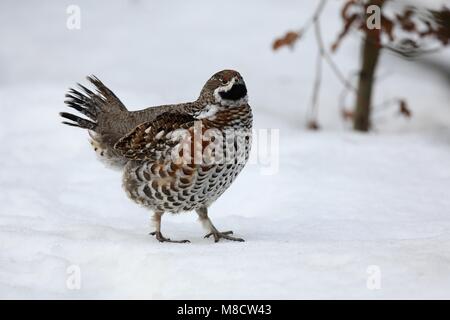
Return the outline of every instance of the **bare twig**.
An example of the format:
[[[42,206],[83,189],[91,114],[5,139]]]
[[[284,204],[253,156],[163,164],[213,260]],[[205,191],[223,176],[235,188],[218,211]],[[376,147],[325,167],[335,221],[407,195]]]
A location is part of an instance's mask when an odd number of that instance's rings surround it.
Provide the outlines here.
[[[347,80],[334,61],[331,57],[329,53],[325,48],[319,25],[318,32],[317,31],[316,34],[317,43],[319,47],[323,57],[326,61],[330,67],[331,69],[337,77],[347,89],[352,91],[356,91],[356,88]],[[318,24],[319,23],[317,19],[316,24]]]
[[[315,36],[318,49],[318,53],[316,65],[315,78],[312,95],[311,109],[309,113],[310,116],[308,120],[309,128],[311,123],[316,123],[316,120],[318,112],[319,93],[321,85],[323,60],[325,60],[339,80],[341,81],[346,91],[356,91],[355,87],[347,80],[331,57],[324,44],[321,30],[320,17],[327,2],[327,0],[321,0],[316,9],[314,14],[302,30],[303,33],[312,23],[314,26]]]
[[[316,8],[315,12],[314,13],[306,23],[299,31],[305,33],[319,18],[327,2],[327,0],[321,0]]]
[[[342,89],[339,96],[339,106],[341,111],[341,115],[346,119],[352,118],[351,117],[352,111],[346,110],[347,104],[348,103],[346,103],[349,92],[352,92],[346,86],[342,86]],[[354,77],[358,75],[360,73],[357,71],[352,71],[346,79],[350,79],[346,81],[352,82]]]
[[[319,50],[317,57],[316,64],[316,71],[312,97],[311,107],[310,114],[308,121],[309,124],[316,123],[317,123],[318,108],[319,94],[321,84],[322,72],[322,56]]]

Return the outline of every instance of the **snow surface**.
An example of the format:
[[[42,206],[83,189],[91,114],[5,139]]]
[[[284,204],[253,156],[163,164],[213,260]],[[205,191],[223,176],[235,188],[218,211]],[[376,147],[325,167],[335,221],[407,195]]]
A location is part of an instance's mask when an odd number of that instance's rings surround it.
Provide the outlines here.
[[[323,131],[313,132],[303,130],[313,79],[316,48],[311,35],[307,35],[292,53],[287,49],[274,54],[270,49],[271,40],[285,31],[300,26],[315,8],[312,1],[189,1],[152,2],[136,1],[47,1],[21,3],[9,0],[0,4],[0,216],[0,298],[147,298],[151,299],[184,298],[202,299],[239,298],[450,298],[450,113],[448,84],[426,69],[385,54],[382,58],[380,72],[384,81],[377,86],[376,99],[381,101],[398,96],[407,97],[414,115],[410,120],[399,117],[393,108],[376,115],[376,132],[364,135],[351,132],[340,120],[337,103],[340,86],[331,73],[326,71],[322,88],[320,116]],[[149,105],[194,100],[207,77],[222,68],[235,68],[243,74],[248,86],[257,129],[279,129],[279,168],[275,175],[263,175],[263,164],[249,164],[231,187],[211,208],[211,218],[222,231],[231,229],[246,239],[245,243],[222,242],[214,244],[211,239],[203,239],[204,232],[194,213],[163,217],[163,233],[175,239],[191,239],[191,244],[159,244],[150,235],[149,212],[129,201],[122,190],[120,173],[106,169],[97,161],[84,132],[61,125],[57,113],[63,109],[63,96],[67,88],[89,74],[96,74],[133,110]],[[341,47],[335,59],[348,73],[355,69],[358,56],[358,36],[355,32]],[[325,13],[324,26],[326,41],[330,44],[340,29],[337,1],[331,1]],[[82,16],[81,30],[70,30],[65,28],[68,4],[79,4]],[[73,291],[67,284],[73,265],[81,270],[81,288]],[[372,291],[367,285],[371,270],[379,271],[380,288]],[[438,55],[437,59],[448,60],[448,55]]]

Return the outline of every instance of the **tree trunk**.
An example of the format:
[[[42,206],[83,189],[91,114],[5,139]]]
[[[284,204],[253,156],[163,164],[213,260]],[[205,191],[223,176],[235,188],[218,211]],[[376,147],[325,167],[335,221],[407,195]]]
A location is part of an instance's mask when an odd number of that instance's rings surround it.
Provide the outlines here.
[[[366,34],[366,35],[362,45],[362,60],[357,91],[356,103],[353,126],[355,130],[367,132],[370,128],[371,99],[374,81],[374,76],[380,53],[380,48],[377,43],[377,38],[370,32]]]

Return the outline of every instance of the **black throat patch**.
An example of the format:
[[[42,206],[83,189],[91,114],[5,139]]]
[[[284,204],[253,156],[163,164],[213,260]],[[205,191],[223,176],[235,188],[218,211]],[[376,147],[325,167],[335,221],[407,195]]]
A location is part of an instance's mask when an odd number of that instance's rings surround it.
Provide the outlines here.
[[[247,94],[247,90],[245,85],[243,84],[234,84],[230,90],[226,91],[219,92],[219,94],[222,99],[236,101],[246,96]]]

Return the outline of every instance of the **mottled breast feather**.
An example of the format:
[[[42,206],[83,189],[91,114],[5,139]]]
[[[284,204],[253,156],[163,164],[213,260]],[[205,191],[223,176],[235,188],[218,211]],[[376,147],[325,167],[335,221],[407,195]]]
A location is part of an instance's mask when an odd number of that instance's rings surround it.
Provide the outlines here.
[[[115,147],[131,160],[126,166],[123,181],[124,188],[131,199],[154,210],[174,213],[193,210],[213,203],[231,184],[245,165],[249,156],[251,145],[252,114],[249,105],[243,105],[238,107],[223,109],[210,118],[198,119],[188,114],[177,114],[169,113],[161,115],[154,121],[142,124],[118,142]],[[218,129],[219,135],[223,135],[224,140],[228,138],[226,134],[230,129],[245,132],[246,136],[239,140],[235,140],[224,149],[226,160],[215,163],[194,162],[195,151],[203,153],[209,144],[202,139],[194,139],[195,131],[200,123],[202,135],[207,129]],[[174,133],[181,129],[188,134],[181,139],[188,139],[189,143],[192,148],[187,162],[174,161],[172,154],[181,155],[175,147],[180,145],[181,138],[174,139]]]

